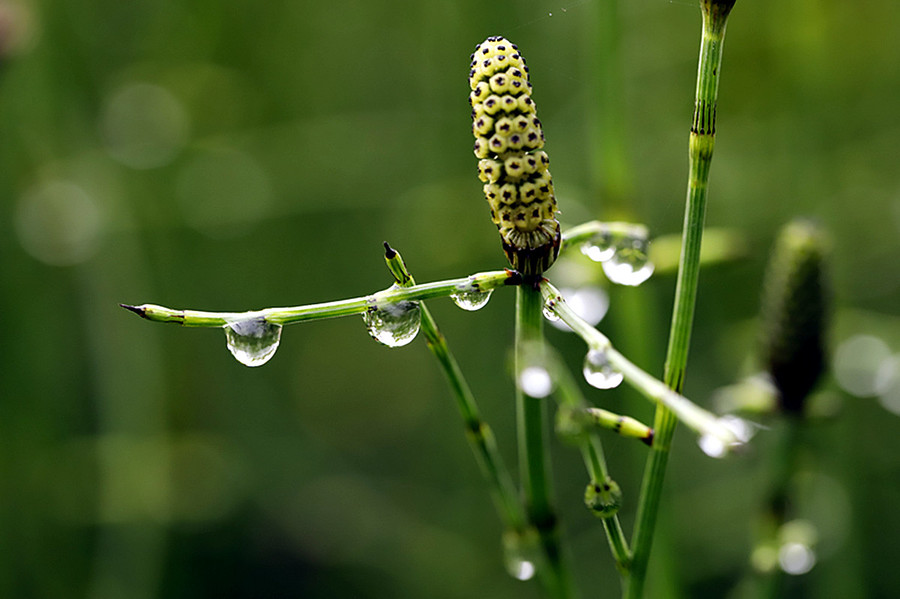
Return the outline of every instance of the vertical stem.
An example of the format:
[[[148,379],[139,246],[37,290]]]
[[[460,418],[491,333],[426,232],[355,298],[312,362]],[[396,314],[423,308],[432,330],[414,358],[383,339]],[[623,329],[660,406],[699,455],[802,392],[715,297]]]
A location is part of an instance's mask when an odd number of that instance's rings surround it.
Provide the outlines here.
[[[525,357],[528,348],[543,342],[542,292],[536,286],[527,283],[517,287],[516,319],[516,404],[520,474],[528,520],[538,532],[546,557],[546,567],[542,578],[551,596],[560,598],[572,596],[572,591],[567,571],[563,563],[557,520],[551,495],[549,450],[546,446],[546,400],[527,395],[521,387],[518,375],[524,367]]]
[[[468,440],[487,483],[498,513],[508,530],[523,531],[526,525],[524,512],[516,494],[515,487],[496,444],[491,428],[481,417],[475,398],[446,341],[425,303],[420,302],[421,327],[429,349],[438,361],[456,400],[458,409],[463,419]],[[385,242],[385,260],[388,268],[399,286],[407,288],[415,285],[415,281],[400,254]]]
[[[683,230],[682,247],[664,376],[664,382],[672,389],[680,393],[683,386],[698,284],[700,250],[705,216],[709,172],[715,139],[715,122],[718,86],[726,22],[735,0],[700,0],[703,21],[694,112],[690,136],[690,172]],[[657,407],[654,425],[656,436],[644,475],[636,522],[631,575],[625,596],[634,599],[642,596],[652,542],[670,447],[675,428],[676,420],[672,412],[660,403]]]

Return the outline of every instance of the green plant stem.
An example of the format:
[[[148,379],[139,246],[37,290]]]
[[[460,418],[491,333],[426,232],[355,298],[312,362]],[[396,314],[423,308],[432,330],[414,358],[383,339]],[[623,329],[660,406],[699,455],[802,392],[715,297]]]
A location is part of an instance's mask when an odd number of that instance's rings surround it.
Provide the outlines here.
[[[683,387],[698,284],[700,252],[705,215],[709,172],[715,141],[715,124],[718,88],[726,23],[735,0],[701,0],[702,31],[694,112],[689,144],[690,170],[675,300],[663,379],[669,388],[680,393]],[[654,424],[656,436],[644,475],[634,534],[632,567],[626,591],[626,598],[635,599],[642,596],[672,437],[675,429],[676,418],[670,407],[660,403],[657,407]]]
[[[560,409],[569,409],[585,415],[584,422],[579,420],[577,424],[581,425],[593,419],[590,407],[567,368],[557,360],[552,359],[554,380],[558,383],[556,395],[562,405]],[[577,442],[592,483],[600,485],[610,479],[601,440],[595,432],[589,429],[578,435]],[[602,520],[611,550],[617,566],[622,573],[626,572],[631,560],[630,551],[617,514]],[[604,411],[605,415],[611,414]]]
[[[594,220],[572,227],[563,232],[560,253],[600,235],[609,235],[616,237],[647,238],[649,229],[644,225],[625,222],[608,222]]]
[[[609,339],[571,310],[556,288],[547,281],[542,281],[541,290],[549,308],[555,313],[586,342],[589,348],[602,351],[612,367],[623,374],[625,382],[647,398],[666,408],[673,418],[678,418],[699,435],[709,435],[717,438],[727,447],[735,446],[738,442],[734,432],[722,424],[714,414],[702,408],[634,364],[614,348]],[[653,448],[658,442],[654,437]]]
[[[464,278],[427,283],[408,287],[394,287],[368,296],[304,306],[271,308],[246,312],[215,312],[191,310],[178,310],[151,304],[135,306],[120,304],[125,308],[148,320],[159,322],[168,322],[190,327],[221,327],[243,320],[265,317],[269,323],[284,325],[308,321],[362,314],[374,305],[414,301],[444,297],[458,293],[486,291],[507,285],[517,285],[521,276],[510,270],[478,273]]]
[[[437,359],[454,396],[466,430],[466,435],[489,489],[497,511],[506,528],[522,533],[526,526],[526,519],[512,479],[499,452],[491,428],[481,417],[475,398],[446,341],[431,313],[422,301],[420,305],[421,317],[421,330],[426,339],[429,349]],[[399,286],[409,288],[416,284],[408,270],[400,254],[385,244],[385,261]]]
[[[572,596],[572,590],[567,569],[564,565],[557,519],[551,495],[550,466],[549,453],[546,443],[546,400],[529,396],[522,388],[519,375],[526,366],[527,353],[543,345],[543,299],[540,291],[528,283],[517,287],[515,355],[516,389],[516,406],[520,476],[528,519],[538,532],[546,558],[546,566],[543,573],[539,572],[551,596],[560,598]]]

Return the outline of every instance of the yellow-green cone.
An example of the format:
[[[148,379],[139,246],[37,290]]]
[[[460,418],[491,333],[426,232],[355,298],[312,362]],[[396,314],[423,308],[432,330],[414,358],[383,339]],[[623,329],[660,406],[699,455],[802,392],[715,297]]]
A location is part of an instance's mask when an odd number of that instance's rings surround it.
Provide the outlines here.
[[[767,269],[761,314],[761,343],[764,363],[779,392],[781,409],[789,413],[802,413],[804,400],[814,387],[825,368],[824,335],[826,303],[822,266],[826,243],[824,234],[810,221],[797,220],[784,227],[777,240]]]
[[[499,229],[504,249],[513,268],[526,276],[539,276],[554,262],[559,252],[560,228],[555,216],[557,206],[550,173],[548,156],[543,150],[544,138],[531,93],[527,67],[516,46],[504,38],[497,36],[489,38],[477,46],[473,54],[469,79],[475,141],[474,152],[479,159],[478,168],[479,177],[484,183],[484,192],[490,206],[492,219]]]

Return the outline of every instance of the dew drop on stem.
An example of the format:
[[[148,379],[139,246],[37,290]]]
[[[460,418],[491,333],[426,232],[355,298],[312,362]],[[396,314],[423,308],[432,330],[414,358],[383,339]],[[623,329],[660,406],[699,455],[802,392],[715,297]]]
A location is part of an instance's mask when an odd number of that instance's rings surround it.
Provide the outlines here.
[[[597,349],[591,349],[587,354],[584,361],[583,370],[583,374],[587,382],[592,386],[599,389],[611,389],[617,387],[624,380],[624,375],[612,366],[605,351]]]
[[[512,577],[522,581],[529,580],[534,577],[541,554],[539,537],[535,529],[527,529],[523,531],[509,530],[503,536],[503,550],[504,564],[507,571]]]
[[[654,264],[648,260],[648,240],[634,236],[625,240],[615,248],[614,254],[602,264],[604,272],[611,282],[622,285],[631,286],[639,285],[648,279],[654,271]]]
[[[494,289],[490,289],[486,291],[474,291],[455,293],[450,296],[457,306],[464,310],[471,311],[477,311],[486,305],[490,299]]]
[[[529,365],[522,369],[518,377],[518,382],[520,387],[528,396],[536,398],[543,398],[548,396],[552,391],[554,387],[554,383],[550,374],[546,368],[540,365]]]
[[[282,329],[282,325],[269,323],[262,315],[230,323],[224,327],[228,349],[239,362],[250,367],[261,366],[271,359],[279,346]]]
[[[411,301],[403,301],[379,305],[373,301],[373,305],[363,315],[363,319],[372,338],[389,347],[400,347],[408,344],[415,338],[420,328],[421,314],[419,303]]]
[[[596,235],[581,246],[581,253],[594,262],[603,262],[610,259],[615,253],[615,247],[613,243],[611,234],[608,232],[603,232]]]

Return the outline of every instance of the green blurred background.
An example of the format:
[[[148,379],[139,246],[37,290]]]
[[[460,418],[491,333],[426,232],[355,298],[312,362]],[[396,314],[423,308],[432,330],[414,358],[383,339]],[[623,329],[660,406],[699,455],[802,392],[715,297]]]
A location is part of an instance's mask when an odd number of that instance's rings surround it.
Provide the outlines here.
[[[503,34],[519,44],[530,67],[564,221],[623,217],[648,224],[655,236],[677,233],[681,226],[700,15],[688,0],[579,1],[321,2],[0,0],[0,323],[0,596],[33,598],[378,597],[538,597],[538,588],[505,575],[499,548],[502,531],[467,445],[450,395],[422,340],[392,351],[372,342],[358,317],[288,327],[277,355],[264,368],[244,368],[227,353],[222,332],[149,324],[118,308],[119,301],[226,311],[309,303],[365,294],[390,285],[380,243],[398,248],[420,282],[505,266],[475,173],[466,82],[469,53],[487,35]],[[900,149],[900,4],[892,0],[739,0],[728,25],[707,223],[739,238],[744,257],[704,269],[685,394],[708,406],[716,389],[752,373],[760,285],[769,246],[779,227],[796,215],[814,217],[832,234],[833,323],[830,339],[837,370],[821,386],[832,416],[809,426],[797,512],[819,529],[815,567],[789,582],[793,597],[895,597],[900,591],[900,458]],[[706,458],[684,429],[676,438],[651,570],[649,597],[723,597],[746,575],[755,519],[764,501],[778,422],[768,422],[746,455],[722,461]],[[445,299],[431,304],[509,461],[514,464],[513,396],[509,371],[513,292],[500,289],[484,310],[465,314]],[[554,444],[557,498],[585,597],[618,597],[617,578],[601,527],[580,503],[586,475],[576,450]],[[611,308],[600,328],[647,370],[660,375],[675,278],[663,268],[640,289],[610,288]],[[610,436],[605,443],[612,472],[625,491],[624,526],[631,530],[645,446]],[[651,420],[652,407],[626,390],[589,394],[600,406]],[[585,351],[579,340],[550,328],[548,335],[576,370]]]

